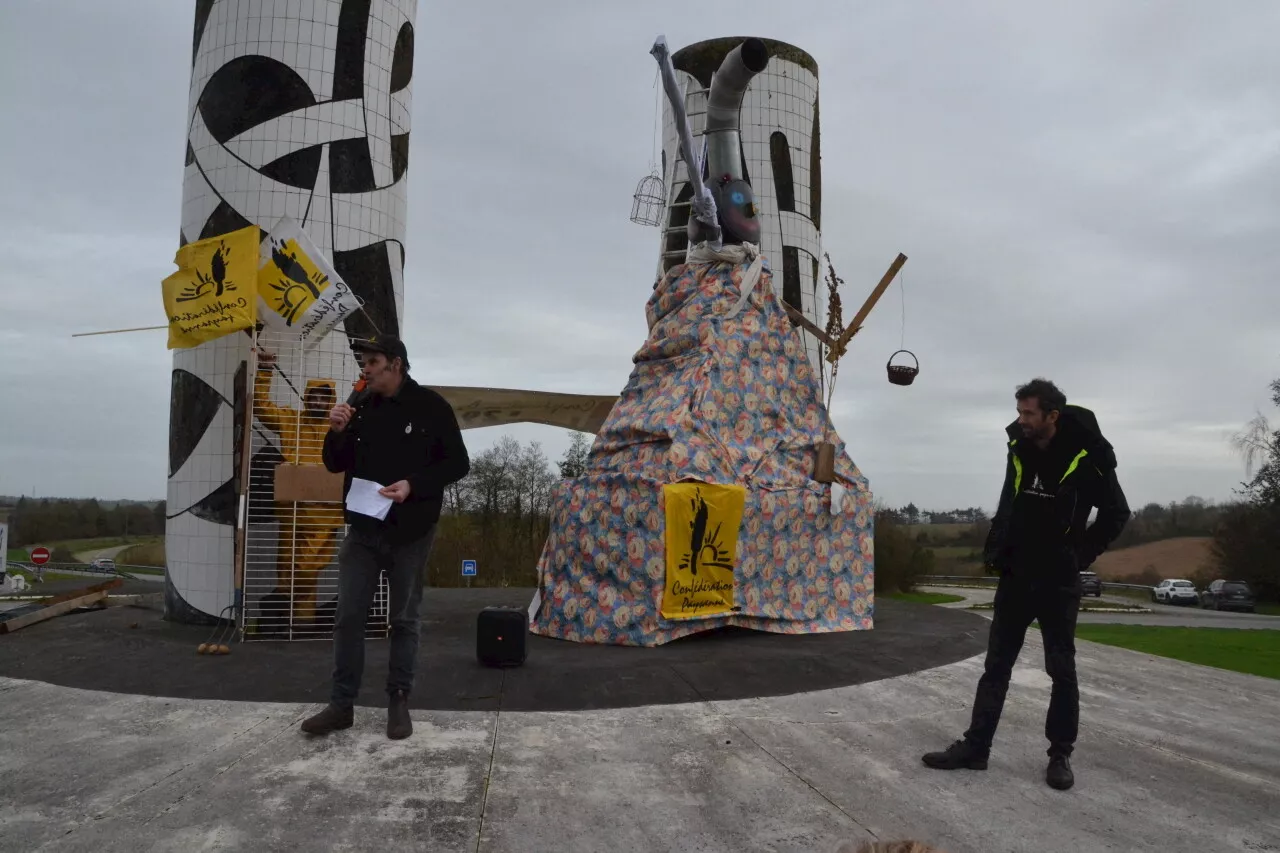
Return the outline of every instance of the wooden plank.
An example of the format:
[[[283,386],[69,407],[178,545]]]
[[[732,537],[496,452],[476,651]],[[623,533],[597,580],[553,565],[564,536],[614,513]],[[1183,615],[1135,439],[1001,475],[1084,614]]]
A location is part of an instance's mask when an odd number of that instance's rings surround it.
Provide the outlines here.
[[[0,634],[9,634],[28,626],[39,623],[82,607],[86,607],[96,604],[105,604],[107,596],[106,590],[95,592],[45,607],[38,611],[0,623]]]
[[[43,606],[49,606],[97,592],[105,592],[123,585],[123,579],[118,577],[113,579],[79,589],[44,598],[39,603]]]
[[[833,363],[837,361],[839,357],[843,355],[848,342],[861,327],[866,318],[884,292],[906,262],[907,258],[904,254],[900,253],[891,265],[852,321],[841,336],[839,340],[827,355],[827,361]]]
[[[237,496],[237,512],[234,548],[234,588],[238,594],[236,600],[238,605],[244,586],[244,576],[247,557],[247,513],[250,485],[252,446],[252,424],[254,416],[253,396],[258,366],[258,346],[257,333],[255,329],[253,343],[246,364],[246,378],[240,402],[244,409],[244,414],[239,477],[240,492]]]
[[[836,343],[827,333],[807,318],[798,310],[785,301],[780,299],[782,305],[793,323],[799,325],[812,334],[820,341],[829,348],[834,348]]]

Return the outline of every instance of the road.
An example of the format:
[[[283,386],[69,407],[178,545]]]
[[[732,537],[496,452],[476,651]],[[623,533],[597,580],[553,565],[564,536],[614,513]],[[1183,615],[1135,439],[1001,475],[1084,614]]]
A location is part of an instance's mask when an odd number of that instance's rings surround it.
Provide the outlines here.
[[[109,579],[115,575],[103,572],[72,570],[59,566],[49,571],[56,574],[65,575],[73,575],[103,579]],[[126,569],[121,569],[134,578],[141,581],[148,581],[160,583],[164,583],[164,575],[139,572],[130,572]]]
[[[1092,603],[1130,605],[1140,604],[1154,612],[1149,613],[1135,612],[1092,613],[1082,612],[1077,620],[1083,624],[1116,624],[1280,630],[1280,617],[1258,614],[1204,610],[1198,607],[1176,606],[1147,602],[1138,602],[1131,598],[1104,595],[1099,598],[1086,597],[1085,602]],[[920,589],[964,596],[966,601],[942,605],[953,608],[966,608],[974,604],[991,603],[994,599],[995,589],[977,589],[922,585]]]
[[[129,545],[124,545],[103,549],[80,552],[73,555],[79,562],[90,563],[96,559],[114,559],[120,553],[129,547]]]

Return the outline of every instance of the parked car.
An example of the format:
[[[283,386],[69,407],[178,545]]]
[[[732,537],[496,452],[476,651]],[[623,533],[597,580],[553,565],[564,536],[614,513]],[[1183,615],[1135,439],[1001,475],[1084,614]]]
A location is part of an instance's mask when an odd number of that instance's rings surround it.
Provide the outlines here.
[[[1201,596],[1200,601],[1201,606],[1218,610],[1240,610],[1246,612],[1254,612],[1256,605],[1255,597],[1249,586],[1243,581],[1216,579],[1205,590]]]
[[[1096,598],[1101,596],[1103,588],[1102,582],[1096,573],[1091,571],[1081,571],[1080,576],[1082,587],[1082,593],[1085,595],[1094,595]]]
[[[1152,591],[1152,601],[1173,605],[1193,605],[1199,603],[1199,597],[1194,586],[1190,581],[1179,579],[1167,579],[1160,582]]]

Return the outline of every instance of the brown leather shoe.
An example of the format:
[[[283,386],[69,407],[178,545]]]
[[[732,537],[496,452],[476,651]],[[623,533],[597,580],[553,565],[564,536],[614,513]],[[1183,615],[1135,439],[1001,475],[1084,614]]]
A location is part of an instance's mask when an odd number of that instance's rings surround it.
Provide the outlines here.
[[[387,737],[394,740],[408,738],[412,733],[412,724],[408,706],[408,695],[403,691],[398,690],[391,693],[388,707],[387,730]]]
[[[344,709],[330,703],[323,710],[304,721],[301,725],[301,729],[305,732],[312,735],[326,735],[334,731],[350,728],[353,724],[353,708],[349,707]]]

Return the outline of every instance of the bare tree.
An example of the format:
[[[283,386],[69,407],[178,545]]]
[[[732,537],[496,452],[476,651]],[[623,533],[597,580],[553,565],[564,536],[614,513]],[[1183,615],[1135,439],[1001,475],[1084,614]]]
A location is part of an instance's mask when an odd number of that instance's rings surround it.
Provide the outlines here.
[[[586,474],[591,446],[590,441],[585,433],[574,431],[572,435],[570,446],[557,464],[561,477],[566,478],[580,477]]]

